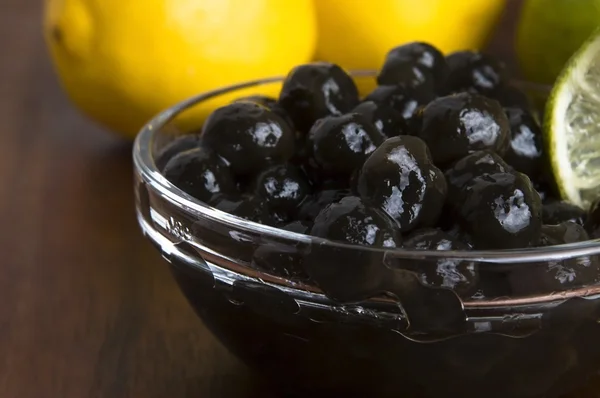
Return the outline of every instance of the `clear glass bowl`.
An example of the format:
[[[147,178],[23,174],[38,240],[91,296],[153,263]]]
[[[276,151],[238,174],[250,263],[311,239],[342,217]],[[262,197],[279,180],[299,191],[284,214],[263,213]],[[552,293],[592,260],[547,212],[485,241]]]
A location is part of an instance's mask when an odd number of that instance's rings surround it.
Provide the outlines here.
[[[599,267],[600,240],[568,245],[517,250],[457,252],[367,248],[323,240],[246,221],[203,204],[169,183],[158,171],[153,160],[164,145],[189,128],[190,115],[211,101],[223,101],[223,96],[242,97],[253,87],[281,84],[281,77],[232,86],[197,96],[162,112],[146,125],[137,138],[134,149],[137,218],[144,234],[153,242],[169,265],[183,292],[203,322],[228,349],[287,393],[381,397],[390,396],[464,397],[554,397],[570,391],[600,369],[600,300]],[[478,279],[476,289],[467,291],[445,287],[434,276],[446,270],[467,270]],[[357,75],[356,79],[374,79],[368,74]],[[427,284],[427,276],[433,276],[434,284]]]

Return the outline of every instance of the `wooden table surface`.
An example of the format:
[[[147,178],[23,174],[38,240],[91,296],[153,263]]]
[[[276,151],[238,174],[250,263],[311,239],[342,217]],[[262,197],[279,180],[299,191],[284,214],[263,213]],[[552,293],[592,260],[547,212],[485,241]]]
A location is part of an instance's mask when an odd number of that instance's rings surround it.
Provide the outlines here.
[[[0,295],[0,398],[73,398],[94,397],[123,398],[274,397],[208,333],[187,304],[155,249],[143,239],[134,218],[130,145],[93,124],[72,107],[60,88],[50,65],[41,33],[41,0],[2,0],[0,6]],[[507,53],[507,39],[495,39],[493,46],[497,52]]]

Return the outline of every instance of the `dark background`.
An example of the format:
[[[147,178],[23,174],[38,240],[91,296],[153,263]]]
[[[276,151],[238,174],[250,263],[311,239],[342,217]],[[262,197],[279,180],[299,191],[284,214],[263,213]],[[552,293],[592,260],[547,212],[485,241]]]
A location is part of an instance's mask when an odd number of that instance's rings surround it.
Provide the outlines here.
[[[70,105],[57,83],[48,58],[41,31],[42,0],[0,0],[0,398],[158,397],[162,398],[215,397],[274,397],[207,332],[185,301],[155,249],[143,239],[134,218],[130,145],[84,118]],[[519,1],[508,0],[509,9],[489,51],[510,60],[512,41],[511,33]],[[600,397],[593,385],[579,397]]]

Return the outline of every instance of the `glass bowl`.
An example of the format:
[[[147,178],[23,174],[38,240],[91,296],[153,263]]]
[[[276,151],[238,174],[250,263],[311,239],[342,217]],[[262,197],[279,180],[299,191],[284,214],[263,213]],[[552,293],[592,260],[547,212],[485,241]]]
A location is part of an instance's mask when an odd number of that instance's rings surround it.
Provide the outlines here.
[[[554,397],[574,389],[600,368],[600,345],[595,342],[600,333],[600,240],[560,246],[498,251],[422,251],[363,247],[324,240],[247,221],[215,209],[182,192],[163,177],[154,163],[155,156],[173,138],[190,130],[196,109],[230,98],[241,97],[256,87],[280,85],[281,77],[245,83],[199,95],[160,113],[144,127],[135,141],[134,152],[137,219],[145,236],[155,245],[169,265],[181,289],[203,322],[232,353],[286,392],[300,395],[325,394],[329,396],[410,397]],[[448,282],[447,272],[476,278],[475,288],[467,292]],[[354,74],[356,79],[373,80],[373,73]]]

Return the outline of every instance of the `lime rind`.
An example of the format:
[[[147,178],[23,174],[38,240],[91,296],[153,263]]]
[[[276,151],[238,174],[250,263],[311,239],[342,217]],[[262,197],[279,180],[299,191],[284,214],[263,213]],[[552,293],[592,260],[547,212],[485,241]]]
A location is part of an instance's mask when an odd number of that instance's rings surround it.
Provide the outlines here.
[[[570,59],[557,79],[546,105],[544,128],[547,150],[557,186],[563,199],[585,208],[600,194],[600,30],[597,30]]]

